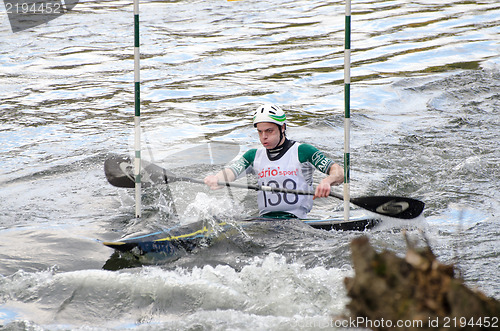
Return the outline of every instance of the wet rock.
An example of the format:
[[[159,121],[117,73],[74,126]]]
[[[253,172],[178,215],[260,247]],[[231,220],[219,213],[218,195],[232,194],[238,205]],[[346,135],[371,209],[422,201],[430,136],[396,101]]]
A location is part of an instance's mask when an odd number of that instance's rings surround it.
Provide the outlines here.
[[[396,329],[407,330],[484,330],[500,328],[500,302],[486,296],[481,292],[469,289],[460,278],[455,275],[455,268],[451,265],[445,265],[438,262],[428,243],[425,248],[415,248],[406,236],[408,249],[405,257],[398,257],[395,253],[385,250],[379,253],[370,245],[368,238],[364,236],[354,239],[351,244],[353,265],[355,272],[355,277],[344,279],[350,301],[347,307],[351,314],[350,319],[356,321],[355,326],[378,330],[392,330]]]

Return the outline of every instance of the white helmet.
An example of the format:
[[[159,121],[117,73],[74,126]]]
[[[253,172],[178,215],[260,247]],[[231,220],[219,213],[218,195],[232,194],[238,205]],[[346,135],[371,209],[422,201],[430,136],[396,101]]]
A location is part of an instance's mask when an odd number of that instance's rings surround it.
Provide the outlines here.
[[[257,123],[266,122],[274,123],[280,126],[286,125],[286,116],[283,110],[279,106],[272,104],[263,104],[257,108],[254,114],[253,118],[253,122],[254,128]]]

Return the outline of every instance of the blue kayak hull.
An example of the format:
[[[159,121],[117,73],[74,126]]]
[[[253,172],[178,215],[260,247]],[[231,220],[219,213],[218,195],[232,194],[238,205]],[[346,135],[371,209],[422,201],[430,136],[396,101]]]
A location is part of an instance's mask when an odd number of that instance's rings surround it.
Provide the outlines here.
[[[132,237],[113,242],[102,242],[106,246],[121,252],[131,252],[135,254],[142,255],[149,253],[156,253],[160,252],[168,256],[174,255],[177,251],[189,252],[201,245],[208,245],[218,234],[235,227],[227,222],[218,222],[217,231],[201,222],[197,222],[189,225],[174,227],[174,228],[149,234]],[[348,221],[338,218],[320,220],[308,219],[300,219],[278,220],[281,221],[300,222],[317,229],[325,230],[348,231],[362,231],[373,228],[381,221],[374,218],[363,216],[351,219]],[[239,226],[243,227],[264,222],[276,222],[276,219],[264,218],[252,218],[235,222]]]

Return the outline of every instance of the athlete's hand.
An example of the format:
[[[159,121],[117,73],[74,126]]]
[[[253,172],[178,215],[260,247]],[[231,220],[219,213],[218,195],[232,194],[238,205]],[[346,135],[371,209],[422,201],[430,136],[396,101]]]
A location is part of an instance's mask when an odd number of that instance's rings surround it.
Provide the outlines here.
[[[323,181],[316,187],[315,192],[313,199],[325,197],[328,197],[330,193],[330,184]]]
[[[210,189],[214,190],[222,188],[218,183],[219,180],[217,176],[215,175],[209,175],[204,178],[204,182],[208,187],[209,185]]]
[[[339,185],[343,183],[344,178],[343,173],[343,169],[339,165],[335,164],[330,168],[329,175],[321,180],[320,184],[316,188],[314,198],[312,199],[324,197],[328,197],[330,193],[331,186],[335,185]]]
[[[225,168],[217,173],[216,175],[210,175],[204,178],[204,183],[208,186],[213,190],[220,189],[224,187],[225,183],[230,182],[235,180],[236,176],[232,170],[228,168]],[[219,183],[224,183],[221,185],[219,185]]]

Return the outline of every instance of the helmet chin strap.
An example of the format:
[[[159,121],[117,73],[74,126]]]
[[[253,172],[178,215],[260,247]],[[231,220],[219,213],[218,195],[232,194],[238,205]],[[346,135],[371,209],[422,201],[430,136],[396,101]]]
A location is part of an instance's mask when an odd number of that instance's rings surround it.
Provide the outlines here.
[[[285,137],[286,124],[283,124],[283,127],[279,125],[277,123],[276,125],[278,126],[280,134],[280,138],[278,144],[275,148],[279,147],[281,145],[285,142],[286,139],[282,139]],[[283,131],[282,129],[283,128]]]

